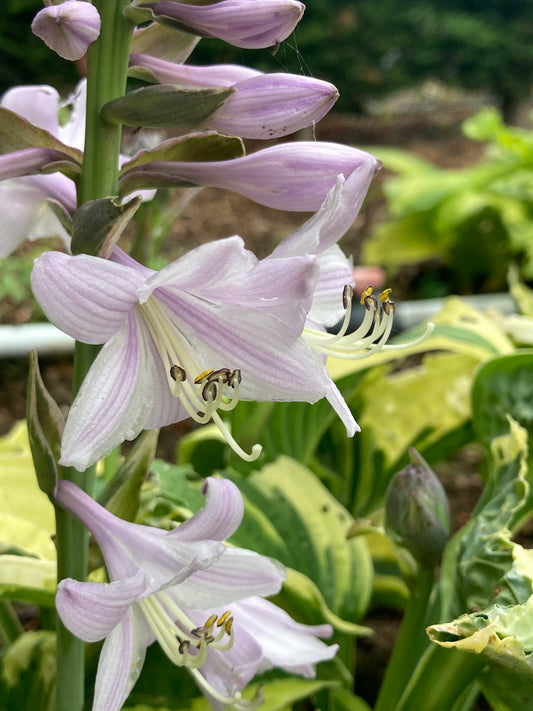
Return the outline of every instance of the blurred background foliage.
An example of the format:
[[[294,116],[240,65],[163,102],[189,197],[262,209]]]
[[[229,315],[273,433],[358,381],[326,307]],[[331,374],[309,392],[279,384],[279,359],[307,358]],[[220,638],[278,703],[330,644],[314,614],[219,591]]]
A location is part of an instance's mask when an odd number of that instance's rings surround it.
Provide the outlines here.
[[[294,34],[276,51],[244,51],[217,40],[202,42],[195,52],[195,61],[199,63],[230,62],[243,63],[269,71],[284,70],[312,75],[332,81],[340,89],[339,111],[362,112],[367,102],[401,88],[418,85],[427,79],[434,79],[459,88],[489,92],[508,118],[519,100],[529,94],[533,61],[533,0],[411,0],[407,3],[384,0],[308,0],[305,16]],[[49,83],[59,86],[75,81],[76,69],[70,64],[54,56],[30,31],[31,18],[42,6],[41,0],[3,0],[3,29],[0,35],[0,62],[3,69],[0,79],[0,91],[19,83]]]

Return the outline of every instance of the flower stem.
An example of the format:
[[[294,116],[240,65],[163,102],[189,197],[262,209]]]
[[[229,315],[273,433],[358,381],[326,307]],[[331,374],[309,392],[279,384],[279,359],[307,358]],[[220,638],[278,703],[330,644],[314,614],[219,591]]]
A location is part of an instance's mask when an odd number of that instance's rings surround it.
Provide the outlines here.
[[[100,108],[104,103],[125,94],[130,42],[133,26],[124,18],[123,9],[130,0],[94,0],[101,17],[101,35],[89,48],[87,65],[88,69],[86,133],[83,163],[78,194],[79,204],[96,199],[117,194],[118,167],[121,133],[121,127],[108,125],[100,119]],[[82,711],[84,704],[84,643],[67,630],[58,618],[57,629],[57,656],[56,711]],[[88,532],[80,522],[60,507],[56,507],[56,539],[58,562],[58,582],[67,577],[85,581],[87,574],[88,548]],[[76,343],[74,361],[73,398],[76,395],[98,351],[94,346]],[[92,466],[85,472],[81,473],[72,468],[65,468],[62,475],[93,496],[95,470]]]
[[[427,607],[434,580],[434,568],[427,568],[420,570],[412,586],[411,595],[408,601],[398,637],[380,689],[374,711],[393,711],[409,679],[417,660],[416,655],[424,628],[427,611]]]

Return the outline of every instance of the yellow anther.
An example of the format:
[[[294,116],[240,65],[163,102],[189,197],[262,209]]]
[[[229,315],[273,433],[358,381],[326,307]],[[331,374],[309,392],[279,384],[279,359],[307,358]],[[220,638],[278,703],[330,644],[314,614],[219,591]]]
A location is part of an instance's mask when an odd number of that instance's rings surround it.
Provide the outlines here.
[[[231,615],[231,611],[228,610],[218,617],[217,624],[218,627],[221,627],[228,619]]]
[[[217,620],[217,616],[216,614],[212,614],[207,620],[204,625],[205,628],[208,629],[212,628],[215,623]]]
[[[233,617],[230,616],[225,622],[224,626],[225,632],[229,635],[231,631],[233,623]]]
[[[368,286],[362,293],[361,295],[360,302],[361,305],[365,305],[365,301],[368,297],[372,296],[373,290],[371,286]]]
[[[186,379],[186,372],[184,368],[179,365],[175,364],[170,367],[170,375],[174,381],[179,381],[184,382]]]
[[[379,298],[382,303],[388,301],[392,290],[391,288],[387,288],[380,293]]]
[[[213,373],[213,369],[207,369],[203,371],[195,378],[194,383],[196,384],[200,384],[203,380],[207,378]]]

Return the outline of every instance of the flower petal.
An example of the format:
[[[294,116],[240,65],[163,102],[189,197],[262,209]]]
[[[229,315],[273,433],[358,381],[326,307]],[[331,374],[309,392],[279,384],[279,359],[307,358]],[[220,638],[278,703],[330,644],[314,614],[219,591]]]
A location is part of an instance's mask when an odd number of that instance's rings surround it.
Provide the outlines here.
[[[138,286],[144,280],[143,274],[131,268],[109,261],[86,255],[71,256],[56,252],[47,252],[36,260],[32,274],[32,286],[34,294],[50,321],[77,340],[87,343],[100,344],[108,340],[120,329],[137,298],[135,293]]]
[[[100,655],[96,679],[93,709],[105,709],[105,711],[120,711],[130,692],[139,677],[145,658],[147,642],[143,627],[143,621],[135,609],[131,608],[121,621],[108,636],[104,644]]]
[[[313,296],[312,306],[308,314],[308,321],[323,327],[330,327],[335,325],[343,318],[345,311],[342,298],[344,286],[348,284],[353,284],[353,267],[351,262],[337,245],[333,245],[318,255],[317,260],[320,271]]]
[[[132,53],[129,58],[130,67],[142,67],[147,69],[156,79],[160,83],[180,84],[181,86],[204,87],[228,87],[246,79],[261,75],[261,71],[238,65],[222,65],[196,66],[167,61],[144,54],[138,54]]]
[[[67,419],[63,438],[61,464],[74,467],[83,472],[88,466],[106,455],[116,446],[126,439],[134,439],[143,428],[153,403],[153,394],[145,341],[147,337],[132,310],[127,316],[120,330],[106,343],[90,369],[72,406]]]
[[[272,595],[278,593],[286,576],[285,567],[277,561],[241,548],[227,548],[224,552],[212,565],[189,576],[179,585],[169,590],[183,607],[202,610],[225,605],[230,605],[251,595]]]
[[[170,535],[181,541],[195,541],[206,539],[223,541],[231,536],[241,523],[244,510],[244,503],[238,487],[231,480],[209,477],[205,480],[202,490],[203,495],[207,497],[205,505],[190,519],[184,522]]]
[[[131,604],[141,597],[146,587],[146,577],[140,568],[133,576],[109,583],[81,582],[69,578],[61,581],[58,586],[56,597],[56,608],[64,624],[73,634],[87,642],[93,642],[104,639],[120,621],[126,613]]]
[[[235,604],[232,609],[236,636],[241,627],[254,637],[262,648],[263,656],[262,671],[275,667],[314,678],[315,674],[313,665],[321,661],[332,659],[338,650],[338,645],[328,646],[318,639],[316,635],[330,637],[333,629],[328,625],[310,626],[295,622],[285,611],[268,601],[258,597],[250,597]]]
[[[47,85],[13,87],[3,95],[0,105],[18,114],[35,125],[48,131],[58,138],[59,124],[58,116],[59,106],[59,95],[55,88]]]

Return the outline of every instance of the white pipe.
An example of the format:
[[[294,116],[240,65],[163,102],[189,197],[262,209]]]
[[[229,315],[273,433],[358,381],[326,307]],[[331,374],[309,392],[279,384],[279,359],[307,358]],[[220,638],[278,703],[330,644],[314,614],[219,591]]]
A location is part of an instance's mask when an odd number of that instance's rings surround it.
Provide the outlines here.
[[[31,349],[35,349],[39,355],[58,355],[72,352],[74,347],[74,340],[50,323],[31,323],[18,325],[0,325],[0,358],[10,358],[24,356]]]

